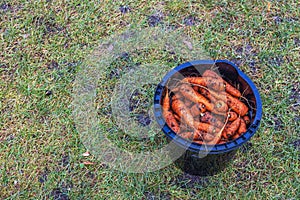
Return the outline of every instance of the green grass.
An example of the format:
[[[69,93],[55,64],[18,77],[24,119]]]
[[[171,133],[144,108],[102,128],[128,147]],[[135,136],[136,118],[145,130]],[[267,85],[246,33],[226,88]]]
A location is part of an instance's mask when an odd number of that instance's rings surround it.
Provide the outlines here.
[[[152,1],[137,3],[131,1],[96,3],[88,1],[52,1],[30,2],[22,0],[3,1],[0,2],[0,130],[0,199],[37,199],[65,197],[72,199],[264,199],[299,199],[300,190],[299,149],[299,99],[300,86],[299,65],[299,3],[295,1],[282,2],[272,1],[270,11],[267,10],[267,2],[236,1],[202,1],[198,3],[185,1]],[[113,170],[92,156],[86,158],[81,155],[87,150],[81,140],[72,115],[72,93],[76,74],[85,63],[87,58],[104,38],[125,31],[128,25],[149,28],[148,19],[150,15],[159,16],[160,24],[176,28],[198,42],[213,59],[228,59],[240,64],[240,68],[254,81],[260,92],[263,103],[264,114],[260,128],[248,144],[239,151],[233,161],[223,172],[211,177],[194,177],[183,173],[172,164],[165,168],[155,172],[140,174],[128,174]],[[155,139],[144,140],[143,146],[139,141],[126,137],[116,127],[110,113],[109,101],[102,98],[111,95],[118,80],[116,75],[111,79],[107,78],[118,70],[119,76],[125,74],[127,70],[145,63],[160,61],[170,68],[186,60],[158,49],[151,49],[143,51],[129,52],[129,60],[117,60],[108,69],[103,79],[99,80],[95,104],[100,116],[106,115],[108,119],[101,118],[100,123],[115,144],[130,151],[155,149],[165,142],[163,135]],[[144,99],[148,104],[140,104],[133,114],[137,114],[146,109],[152,96],[153,86],[149,85],[137,93],[138,99]],[[127,5],[132,9],[123,15],[118,8],[122,5]],[[191,16],[195,18],[193,26],[187,26],[184,21]],[[85,166],[80,163],[87,160],[92,161],[95,165]],[[47,95],[48,90],[53,94]]]

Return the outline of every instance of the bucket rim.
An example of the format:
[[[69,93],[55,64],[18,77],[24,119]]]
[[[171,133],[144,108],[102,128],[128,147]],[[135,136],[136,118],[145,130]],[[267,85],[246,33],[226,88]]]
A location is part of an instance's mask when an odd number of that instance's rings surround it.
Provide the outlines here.
[[[154,99],[154,115],[158,124],[162,127],[162,130],[167,137],[172,140],[178,145],[188,150],[198,153],[218,154],[227,152],[232,151],[236,149],[248,141],[255,133],[259,127],[262,116],[262,103],[259,92],[257,88],[250,78],[245,74],[233,63],[228,60],[195,60],[183,63],[174,68],[165,75],[162,80],[158,85],[155,92]],[[214,145],[201,145],[196,143],[190,142],[178,136],[165,122],[162,116],[162,112],[160,103],[160,99],[165,86],[170,78],[176,73],[186,68],[199,65],[211,65],[219,63],[225,63],[233,67],[236,71],[239,76],[248,84],[254,95],[256,103],[256,113],[252,123],[250,125],[246,132],[246,133],[235,139],[226,143]],[[208,148],[211,151],[206,152]]]

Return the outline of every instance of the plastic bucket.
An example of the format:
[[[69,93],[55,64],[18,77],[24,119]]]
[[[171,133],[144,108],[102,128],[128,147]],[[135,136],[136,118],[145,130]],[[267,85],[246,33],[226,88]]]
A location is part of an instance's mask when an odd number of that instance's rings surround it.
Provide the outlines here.
[[[158,85],[155,92],[154,101],[154,113],[156,120],[169,140],[173,140],[178,147],[186,149],[185,153],[174,163],[184,171],[190,174],[199,175],[212,175],[225,168],[229,161],[231,161],[237,149],[246,142],[254,135],[258,128],[262,117],[262,104],[258,90],[248,76],[243,73],[236,65],[226,60],[197,60],[181,64],[166,74],[162,81]],[[198,74],[202,74],[206,69],[210,69],[213,67],[218,69],[223,78],[228,81],[239,85],[239,90],[243,92],[243,96],[248,99],[250,104],[253,109],[250,109],[249,113],[251,121],[246,133],[245,133],[238,138],[226,143],[209,146],[202,145],[195,143],[191,143],[180,137],[176,136],[176,134],[165,122],[162,115],[161,102],[162,98],[165,93],[167,83],[179,74],[183,77]]]

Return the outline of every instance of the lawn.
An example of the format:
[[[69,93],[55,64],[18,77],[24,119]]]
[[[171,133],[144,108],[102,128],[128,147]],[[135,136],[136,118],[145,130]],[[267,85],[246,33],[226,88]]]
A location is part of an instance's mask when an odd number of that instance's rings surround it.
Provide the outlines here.
[[[96,1],[64,1],[44,0],[39,2],[21,0],[1,1],[0,6],[0,145],[0,199],[197,199],[300,199],[300,171],[299,166],[300,134],[300,35],[300,5],[298,1],[171,1]],[[155,121],[147,112],[151,107],[155,86],[166,72],[181,63],[194,59],[210,58],[231,60],[246,74],[252,79],[260,92],[263,104],[263,118],[259,129],[250,141],[241,147],[228,167],[216,175],[204,177],[190,175],[181,171],[172,163],[154,172],[136,173],[127,173],[110,168],[109,164],[104,163],[93,153],[87,156],[85,152],[93,148],[84,144],[81,130],[74,117],[74,101],[76,102],[76,83],[84,69],[98,65],[93,59],[101,63],[103,54],[99,49],[103,42],[130,29],[150,32],[160,28],[177,31],[189,38],[194,43],[185,42],[188,48],[201,49],[205,54],[181,55],[154,47],[138,49],[125,47],[102,71],[96,72],[98,80],[93,106],[98,118],[97,124],[105,135],[118,147],[133,152],[154,151],[166,143],[163,133],[146,127],[150,124],[155,125]],[[147,74],[139,69],[150,63],[161,66],[149,83],[136,89],[130,98],[130,117],[117,119],[113,117],[118,110],[113,110],[111,98],[118,100],[125,92],[120,89],[116,91],[119,81],[131,71],[141,71],[140,75]],[[140,124],[146,137],[124,134],[119,120],[126,124],[126,120]],[[121,44],[125,41],[117,40]],[[108,46],[108,50],[115,50]]]

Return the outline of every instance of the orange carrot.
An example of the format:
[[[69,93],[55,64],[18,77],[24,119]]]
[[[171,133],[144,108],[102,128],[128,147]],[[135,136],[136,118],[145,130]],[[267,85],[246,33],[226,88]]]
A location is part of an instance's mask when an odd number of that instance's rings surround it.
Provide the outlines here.
[[[204,131],[208,133],[210,133],[214,134],[220,131],[220,129],[212,125],[207,123],[199,122],[195,121],[194,123],[195,125],[194,127],[199,130]]]
[[[166,89],[166,93],[163,99],[162,106],[162,110],[165,111],[171,110],[170,109],[170,100],[169,96],[168,89]]]
[[[236,120],[227,125],[226,126],[223,132],[224,132],[223,135],[224,138],[228,138],[234,135],[235,133],[239,128],[241,120],[242,119],[238,118]]]
[[[200,114],[205,112],[206,110],[205,105],[201,103],[197,104],[198,103],[194,104],[191,108],[191,113],[193,116],[194,117],[199,116]]]
[[[230,108],[234,111],[241,116],[243,116],[247,114],[249,110],[249,108],[242,102],[238,99],[234,97],[230,96],[232,95],[227,94],[227,102]]]
[[[164,119],[168,126],[176,133],[178,133],[180,131],[180,127],[174,116],[174,115],[170,109],[170,99],[168,93],[168,89],[166,93],[166,94],[163,100],[162,106],[163,114]]]
[[[228,120],[229,121],[233,121],[237,119],[238,117],[237,113],[236,113],[232,111],[231,111],[227,113],[229,117]]]
[[[202,90],[206,90],[206,94],[209,96],[211,96],[216,99],[221,100],[225,102],[227,102],[227,99],[226,92],[215,92],[215,91],[202,88]]]
[[[240,125],[238,129],[238,134],[240,135],[244,134],[247,130],[246,123],[244,119],[241,119]]]
[[[208,142],[213,140],[215,136],[208,133],[204,134],[203,135],[203,140],[207,142]]]
[[[193,89],[190,85],[186,84],[182,84],[180,87],[180,91],[183,96],[187,98],[196,103],[200,103],[204,104],[207,110],[214,112],[219,112],[214,106],[213,104],[209,102],[209,100],[204,97],[204,96],[193,90]],[[226,108],[218,108],[221,110],[226,110],[227,107],[227,104],[226,107]],[[221,106],[224,105],[226,104],[222,104],[221,105]]]
[[[222,138],[222,134],[224,130],[225,126],[223,126],[222,129],[217,132],[214,136],[215,136],[213,140],[210,141],[206,144],[210,145],[214,145],[218,143],[219,143]],[[224,124],[227,124],[228,120],[228,115],[227,117]]]
[[[249,116],[245,115],[243,118],[246,124],[249,124],[250,123],[250,119]]]
[[[168,110],[170,111],[166,111],[164,114],[164,118],[166,122],[166,123],[175,133],[179,133],[180,132],[180,128],[179,124],[176,120],[173,113],[171,112],[173,111]]]
[[[181,121],[180,117],[176,114],[174,112],[174,117],[177,121]]]
[[[176,99],[172,99],[172,108],[175,113],[189,126],[192,127],[194,127],[194,120],[192,115],[190,111],[180,99],[174,98]]]
[[[241,116],[242,116],[246,115],[249,109],[245,104],[238,99],[225,92],[220,92],[218,93],[213,91],[209,91],[214,97],[223,101],[225,97],[227,103],[231,109]]]
[[[213,96],[211,95],[207,89],[201,88],[199,86],[199,90],[198,90],[200,93],[201,94],[206,97],[206,98],[210,100],[210,102],[215,102],[218,100]]]
[[[238,129],[236,134],[233,136],[232,135],[232,139],[235,139],[239,137],[247,131],[246,123],[244,119],[242,118],[241,117],[240,125]]]
[[[230,122],[226,124],[225,128],[222,132],[221,136],[225,139],[228,139],[227,130],[225,129],[229,126],[230,126],[231,123]]]
[[[228,107],[226,103],[225,102],[221,100],[216,100],[218,101],[214,102],[214,107],[217,111],[222,112],[227,112],[228,111]]]
[[[217,143],[219,144],[223,144],[227,142],[226,140],[221,140]]]
[[[190,132],[182,132],[179,134],[177,134],[185,139],[192,140],[197,140],[201,137],[200,136],[197,132],[192,132],[188,131]]]
[[[241,92],[232,86],[227,82],[220,76],[215,72],[211,70],[206,70],[203,74],[202,76],[205,77],[212,77],[218,79],[219,81],[223,81],[224,86],[226,91],[227,92],[232,95],[236,97],[241,97]]]
[[[231,137],[232,139],[236,139],[240,137],[240,135],[238,133],[236,134]]]
[[[191,107],[193,103],[191,100],[187,99],[185,99],[184,102],[187,107]]]
[[[190,85],[186,84],[182,84],[180,87],[180,91],[183,96],[187,98],[196,103],[201,103],[205,105],[206,109],[211,110],[213,109],[213,105],[202,95],[195,91],[193,89]]]
[[[177,92],[173,93],[174,95],[172,97],[172,101],[177,99],[182,100],[183,100],[183,96],[182,95],[179,91],[179,89]]]
[[[193,88],[197,93],[199,91],[199,87],[197,86],[193,86]]]
[[[205,112],[200,118],[201,122],[207,123],[219,128],[220,128],[224,126],[224,123],[218,119],[209,112]]]
[[[188,83],[200,85],[205,86],[214,90],[219,91],[225,91],[225,89],[223,81],[221,81],[215,78],[211,77],[187,77],[182,80],[182,81]]]

